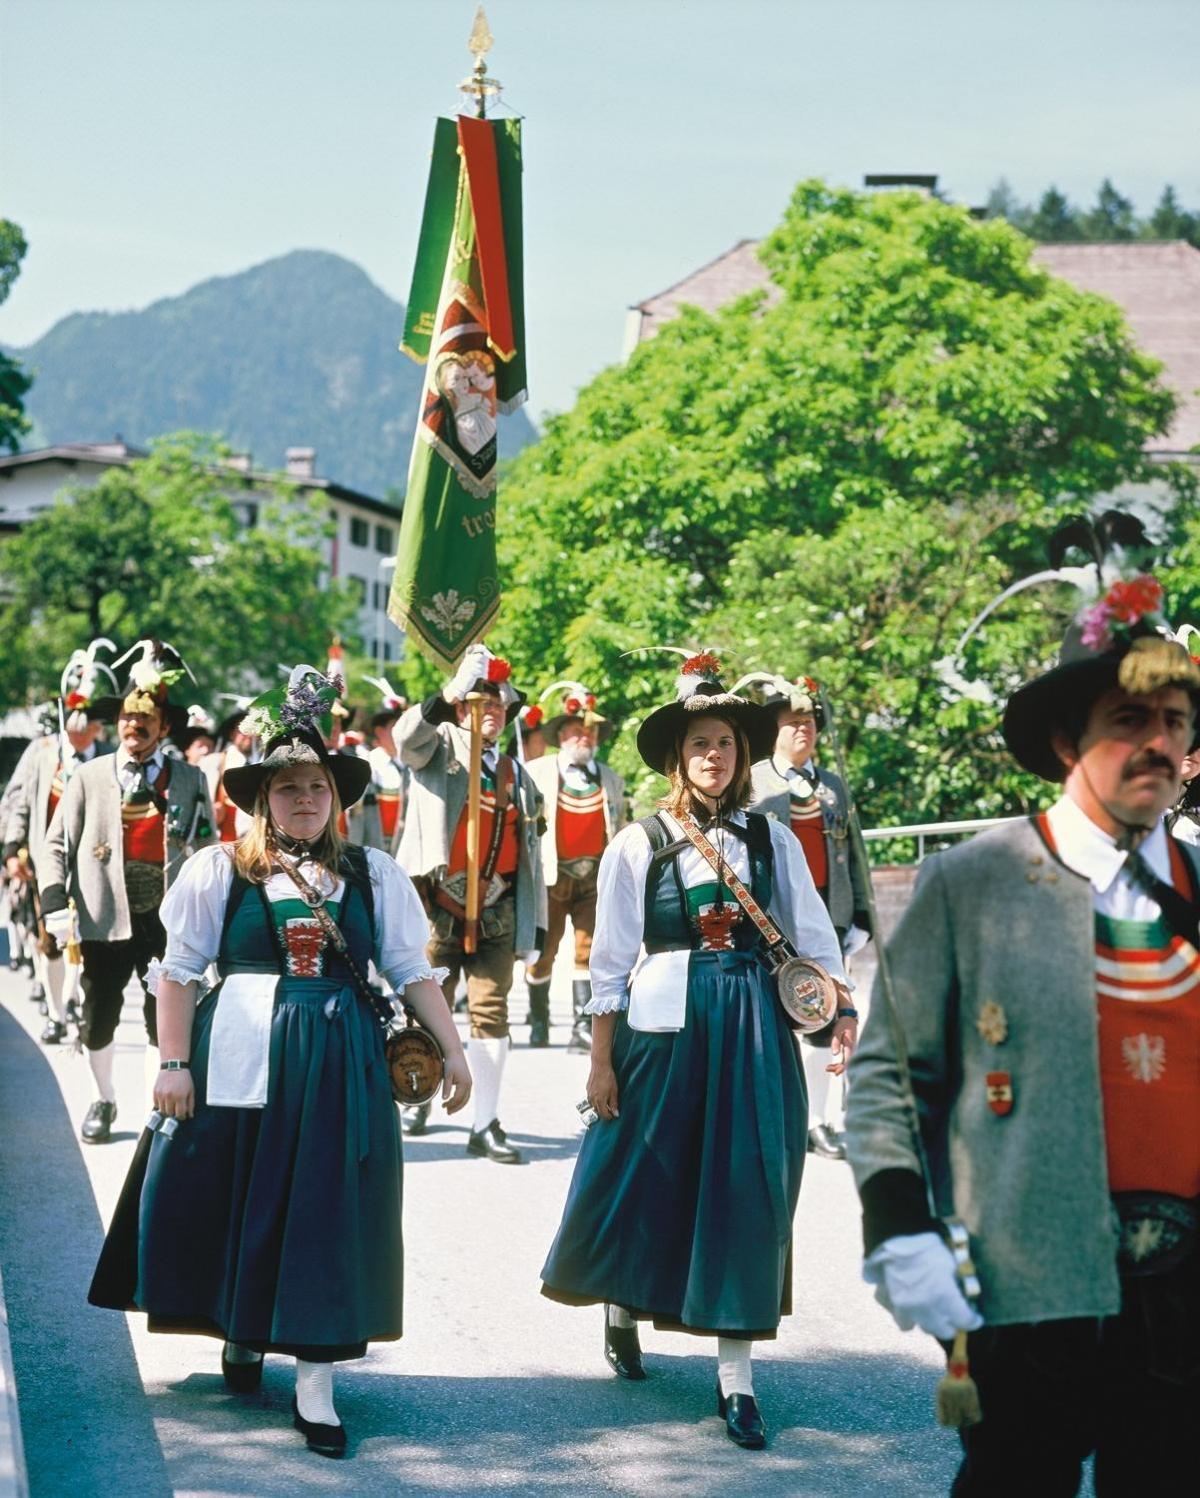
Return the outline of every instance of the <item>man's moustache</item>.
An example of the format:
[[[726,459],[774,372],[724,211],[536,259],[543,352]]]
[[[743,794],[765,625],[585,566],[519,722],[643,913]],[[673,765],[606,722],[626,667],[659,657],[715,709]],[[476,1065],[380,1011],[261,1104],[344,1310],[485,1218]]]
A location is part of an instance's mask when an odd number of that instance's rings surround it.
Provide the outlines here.
[[[1133,778],[1148,771],[1160,769],[1171,775],[1178,775],[1181,768],[1165,756],[1151,755],[1139,760],[1132,761],[1126,767],[1123,778]]]

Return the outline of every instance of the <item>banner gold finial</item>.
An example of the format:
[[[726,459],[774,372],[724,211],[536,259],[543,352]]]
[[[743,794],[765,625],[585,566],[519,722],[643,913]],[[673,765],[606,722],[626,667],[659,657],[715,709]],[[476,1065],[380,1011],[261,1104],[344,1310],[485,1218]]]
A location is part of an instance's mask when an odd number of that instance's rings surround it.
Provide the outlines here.
[[[500,94],[502,86],[499,80],[488,76],[486,69],[486,57],[494,45],[494,41],[483,5],[479,4],[477,9],[468,43],[468,50],[476,58],[472,75],[459,84],[460,91],[471,98],[474,104],[474,112],[478,118],[486,118],[486,102],[489,97],[496,97]]]

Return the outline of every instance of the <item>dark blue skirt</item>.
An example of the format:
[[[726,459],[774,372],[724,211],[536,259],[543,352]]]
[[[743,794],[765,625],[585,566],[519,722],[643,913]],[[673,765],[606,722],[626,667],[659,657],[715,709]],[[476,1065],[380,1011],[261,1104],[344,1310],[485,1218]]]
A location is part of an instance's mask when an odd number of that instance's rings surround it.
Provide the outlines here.
[[[170,1140],[157,1133],[149,1143],[139,1195],[126,1189],[138,1214],[136,1240],[115,1219],[106,1252],[123,1241],[136,1245],[136,1265],[125,1266],[133,1307],[149,1312],[151,1330],[213,1333],[254,1348],[325,1361],[363,1356],[368,1340],[396,1340],[402,1333],[403,1260],[401,1231],[402,1163],[398,1115],[391,1093],[379,1028],[362,999],[335,980],[283,978],[277,990],[271,1028],[269,1098],[264,1109],[211,1108],[204,1102],[210,1034],[219,991],[196,1009],[191,1066],[197,1093],[196,1113]],[[111,1304],[123,1274],[111,1251],[93,1286],[92,1303]]]
[[[690,958],[685,1027],[676,1033],[640,1033],[618,1018],[613,1049],[620,1117],[592,1125],[584,1137],[560,1227],[542,1272],[544,1296],[569,1304],[614,1303],[662,1326],[707,1335],[772,1338],[790,1306],[792,1221],[800,1190],[807,1140],[807,1098],[796,1042],[784,1019],[771,976],[751,954],[698,952]]]

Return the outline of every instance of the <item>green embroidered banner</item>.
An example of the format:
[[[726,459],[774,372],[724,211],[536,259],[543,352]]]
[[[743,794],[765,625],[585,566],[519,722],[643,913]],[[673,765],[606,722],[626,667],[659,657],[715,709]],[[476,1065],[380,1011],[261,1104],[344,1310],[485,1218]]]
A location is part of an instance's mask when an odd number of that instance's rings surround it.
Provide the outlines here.
[[[496,554],[496,502],[497,420],[526,400],[524,332],[520,122],[480,120],[465,117],[438,120],[417,256],[401,349],[427,367],[404,504],[389,614],[420,650],[451,671],[472,641],[483,637],[500,607]]]

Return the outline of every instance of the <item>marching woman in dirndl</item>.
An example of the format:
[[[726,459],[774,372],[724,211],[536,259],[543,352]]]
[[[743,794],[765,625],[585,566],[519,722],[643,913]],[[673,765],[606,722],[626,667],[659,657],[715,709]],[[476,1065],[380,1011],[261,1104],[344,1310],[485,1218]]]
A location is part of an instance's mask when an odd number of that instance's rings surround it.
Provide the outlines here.
[[[190,860],[161,908],[167,939],[157,993],[162,1068],[155,1090],[155,1108],[170,1124],[143,1135],[88,1296],[95,1305],[147,1311],[151,1330],[220,1336],[225,1383],[237,1393],[258,1389],[265,1352],[290,1354],[297,1361],[293,1421],[314,1452],[340,1457],[347,1442],[331,1396],[333,1362],[362,1358],[370,1341],[399,1339],[402,1330],[401,1143],[380,1023],[352,976],[373,964],[437,1040],[445,1057],[444,1102],[451,1113],[468,1101],[471,1075],[427,953],[428,921],[408,876],[385,853],[346,846],[337,833],[339,812],[361,797],[372,771],[365,760],[328,754],[317,726],[337,690],[310,667],[297,667],[286,686],[260,697],[248,714],[266,745],[263,762],[226,771],[226,794],[254,823],[236,844],[208,848]],[[197,983],[215,961],[221,982],[197,1002]],[[336,940],[318,906],[341,932]]]
[[[800,1054],[764,957],[764,938],[725,882],[727,870],[740,879],[797,951],[822,965],[839,986],[832,1045],[837,1068],[847,1061],[857,1033],[837,940],[794,837],[774,821],[745,812],[752,763],[770,751],[775,731],[771,713],[722,689],[712,656],[688,659],[677,683],[677,700],[649,714],[638,732],[638,749],[646,763],[671,781],[659,813],[620,831],[602,857],[591,964],[593,1035],[587,1097],[597,1116],[584,1138],[561,1224],[542,1273],[544,1295],[570,1305],[605,1303],[604,1356],[619,1377],[644,1379],[638,1321],[718,1339],[717,1409],[736,1444],[761,1448],[767,1432],[753,1393],[751,1342],[776,1336],[781,1315],[790,1311],[792,1226],[806,1153],[807,1106]],[[687,837],[685,822],[718,854],[721,878]]]

